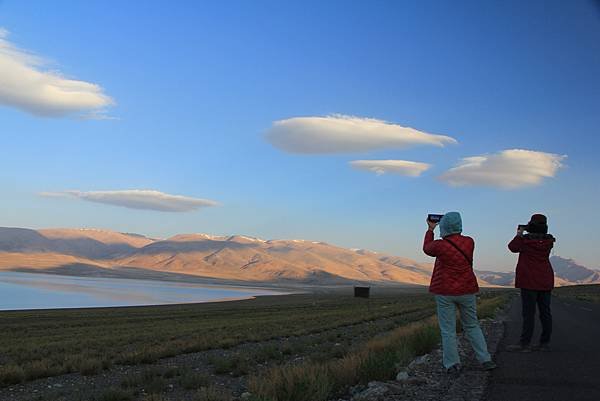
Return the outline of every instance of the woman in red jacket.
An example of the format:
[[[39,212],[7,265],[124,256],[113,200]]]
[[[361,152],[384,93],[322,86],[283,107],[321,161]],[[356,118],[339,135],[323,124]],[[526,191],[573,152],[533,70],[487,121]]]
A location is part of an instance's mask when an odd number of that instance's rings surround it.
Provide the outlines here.
[[[549,258],[551,250],[554,246],[555,238],[548,233],[547,218],[541,214],[534,214],[525,229],[519,227],[517,234],[508,245],[509,250],[519,255],[516,271],[515,287],[521,289],[522,312],[523,323],[521,336],[519,344],[506,347],[510,350],[526,352],[532,351],[530,345],[533,335],[536,303],[539,310],[542,327],[540,342],[533,348],[541,350],[548,350],[552,331],[552,318],[550,306],[551,300],[551,291],[554,286],[554,273]],[[525,230],[529,233],[524,234]]]
[[[474,246],[474,240],[470,237],[461,235],[462,229],[462,221],[459,212],[451,212],[444,215],[440,222],[440,234],[442,239],[434,240],[434,230],[437,224],[428,220],[427,223],[429,227],[425,235],[423,249],[426,254],[436,258],[429,291],[435,295],[438,319],[442,337],[443,363],[448,373],[458,373],[461,369],[460,360],[457,348],[456,329],[456,307],[460,312],[462,325],[466,336],[469,340],[478,360],[486,370],[494,369],[496,365],[491,359],[484,336],[479,325],[476,309],[476,294],[479,289],[472,265]]]

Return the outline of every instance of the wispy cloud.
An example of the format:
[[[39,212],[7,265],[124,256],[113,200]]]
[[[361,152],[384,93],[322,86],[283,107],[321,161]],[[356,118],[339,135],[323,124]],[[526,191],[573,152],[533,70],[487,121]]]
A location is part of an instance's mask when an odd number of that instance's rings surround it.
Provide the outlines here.
[[[70,190],[72,191],[52,192],[46,192],[39,194],[48,197],[71,197],[87,201],[125,207],[133,209],[139,209],[152,210],[166,212],[187,212],[196,210],[205,207],[218,206],[217,202],[210,200],[168,194],[153,190],[129,190],[107,191],[89,191],[87,192]]]
[[[377,119],[340,115],[333,115],[324,117],[298,117],[276,121],[266,133],[266,139],[277,148],[292,153],[316,154],[331,153],[344,153],[364,151],[379,149],[396,149],[419,145],[427,145],[442,146],[458,142],[453,137],[431,134]]]
[[[401,160],[357,160],[349,162],[349,164],[356,169],[365,170],[376,173],[378,175],[389,173],[415,177],[420,176],[425,171],[431,167],[432,165],[425,163]]]
[[[567,156],[543,152],[519,149],[510,149],[493,154],[462,158],[460,163],[443,174],[440,179],[454,186],[486,186],[510,189],[537,185],[541,183],[543,179],[553,177],[562,166],[562,160]]]
[[[104,91],[99,85],[83,81],[65,78],[58,72],[44,69],[47,64],[43,59],[15,46],[7,40],[8,32],[0,27],[0,104],[20,109],[35,115],[50,117],[56,117],[68,115],[77,115],[89,118],[104,118],[104,110],[115,102]]]

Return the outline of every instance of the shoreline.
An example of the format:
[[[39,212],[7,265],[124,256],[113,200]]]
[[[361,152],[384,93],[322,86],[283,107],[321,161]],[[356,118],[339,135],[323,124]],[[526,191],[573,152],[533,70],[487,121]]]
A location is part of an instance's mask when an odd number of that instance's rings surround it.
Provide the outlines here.
[[[54,271],[50,272],[30,269],[15,269],[11,270],[0,270],[0,278],[5,274],[25,275],[32,280],[36,276],[45,276],[57,279],[63,278],[67,280],[98,280],[107,284],[115,283],[122,284],[126,281],[144,286],[151,286],[163,283],[167,288],[172,285],[198,289],[236,291],[241,292],[240,296],[226,296],[209,299],[182,301],[162,301],[137,304],[118,304],[67,306],[35,307],[8,307],[0,309],[0,313],[21,312],[75,310],[157,307],[179,306],[202,304],[219,304],[263,298],[289,296],[307,294],[334,294],[352,296],[353,285],[364,285],[364,283],[354,283],[346,282],[337,284],[317,285],[311,285],[300,283],[253,283],[213,279],[174,273],[149,271],[149,275],[140,276],[131,276],[131,271],[127,271],[128,275],[102,275],[68,274],[64,271]],[[376,283],[370,283],[369,286],[380,294],[394,291],[425,292],[427,287],[411,285],[383,285]],[[250,294],[246,295],[242,292],[250,292],[254,290],[268,293]],[[88,296],[88,291],[70,291],[76,293],[83,293]],[[28,286],[26,282],[16,284]],[[10,282],[0,281],[9,284]],[[166,277],[171,279],[162,279]]]
[[[141,308],[152,307],[177,306],[182,306],[206,304],[217,303],[223,303],[239,301],[244,301],[256,299],[260,297],[283,296],[292,294],[280,294],[276,295],[261,295],[242,297],[230,297],[204,301],[187,302],[177,303],[143,304],[145,305],[122,305],[100,306],[84,306],[62,307],[40,308],[10,309],[0,309],[0,316],[6,312],[36,312],[41,311],[45,312],[52,311],[81,311],[88,310],[111,309]]]
[[[165,280],[142,278],[125,278],[56,274],[47,274],[46,272],[0,271],[0,285],[15,286],[22,287],[33,291],[33,297],[37,296],[36,289],[41,296],[37,305],[30,305],[25,302],[23,306],[5,305],[0,304],[0,312],[15,312],[65,310],[76,310],[114,308],[158,307],[158,306],[203,304],[250,300],[260,297],[275,297],[287,295],[307,293],[296,289],[291,289],[260,286],[242,286],[229,283],[214,283]],[[170,300],[171,293],[169,290],[176,288],[184,290],[198,290],[199,294],[190,294],[191,300]],[[81,305],[60,305],[66,294],[75,300],[79,296]],[[215,291],[225,291],[231,294],[214,294],[215,298],[206,298],[194,299],[194,296],[208,296]],[[163,299],[152,288],[160,285],[165,292]],[[127,288],[118,288],[124,284],[132,284],[131,291]],[[59,303],[48,307],[42,306],[46,303]],[[55,282],[45,283],[39,283],[45,279]],[[208,294],[201,294],[201,290],[207,290]],[[60,282],[62,279],[73,282]],[[43,298],[49,295],[51,300]],[[81,286],[76,281],[81,281]],[[57,297],[58,301],[51,298]]]

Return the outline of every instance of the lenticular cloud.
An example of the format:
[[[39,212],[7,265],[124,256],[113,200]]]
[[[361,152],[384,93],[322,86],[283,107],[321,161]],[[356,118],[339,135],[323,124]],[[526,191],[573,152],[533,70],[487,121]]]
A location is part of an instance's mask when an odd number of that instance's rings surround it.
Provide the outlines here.
[[[567,156],[536,151],[517,149],[511,149],[492,154],[463,158],[459,164],[442,174],[440,179],[453,186],[486,186],[510,189],[539,185],[546,178],[554,177],[559,169],[563,166],[561,162]]]
[[[87,201],[112,205],[135,209],[141,209],[168,212],[187,212],[196,210],[203,207],[218,206],[217,202],[211,200],[168,194],[153,190],[120,190],[118,191],[70,191],[43,193],[40,195],[50,197],[71,197]]]
[[[349,162],[353,168],[372,172],[378,175],[382,175],[388,173],[414,177],[418,177],[425,171],[431,167],[432,165],[425,163],[401,160],[357,160]]]
[[[380,149],[397,149],[420,145],[446,146],[457,142],[453,137],[431,134],[377,119],[365,118],[342,115],[334,115],[323,117],[298,117],[275,121],[266,134],[266,138],[273,146],[290,153],[314,154],[359,152]]]
[[[83,81],[65,78],[56,72],[43,70],[44,62],[39,58],[14,46],[7,40],[8,32],[0,28],[0,104],[20,109],[35,115],[50,117],[56,117],[68,115],[78,115],[90,118],[106,118],[103,113],[104,109],[115,102],[105,94],[99,85]]]

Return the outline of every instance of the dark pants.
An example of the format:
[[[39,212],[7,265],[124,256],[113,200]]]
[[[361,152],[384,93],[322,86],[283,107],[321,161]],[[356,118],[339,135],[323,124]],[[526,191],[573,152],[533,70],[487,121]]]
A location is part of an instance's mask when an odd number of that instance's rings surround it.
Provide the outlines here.
[[[520,341],[522,345],[526,345],[530,344],[533,334],[535,322],[536,303],[539,310],[542,327],[542,331],[540,343],[549,343],[552,331],[552,318],[550,306],[551,304],[551,291],[541,291],[521,289],[522,313],[523,323],[521,337]]]

